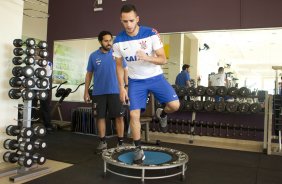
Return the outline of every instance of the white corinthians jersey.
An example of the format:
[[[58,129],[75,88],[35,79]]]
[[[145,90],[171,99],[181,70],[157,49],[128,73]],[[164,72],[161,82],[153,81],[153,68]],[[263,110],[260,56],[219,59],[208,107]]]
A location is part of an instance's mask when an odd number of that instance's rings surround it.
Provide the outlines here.
[[[115,39],[113,46],[113,56],[119,58],[123,57],[127,63],[128,67],[128,74],[131,79],[144,79],[156,76],[162,74],[163,72],[160,65],[156,65],[144,60],[137,60],[136,53],[139,50],[143,50],[147,55],[151,56],[155,56],[155,51],[163,47],[163,45],[158,32],[154,29],[148,27],[140,26],[139,33],[135,36],[130,36],[124,31],[120,33]]]

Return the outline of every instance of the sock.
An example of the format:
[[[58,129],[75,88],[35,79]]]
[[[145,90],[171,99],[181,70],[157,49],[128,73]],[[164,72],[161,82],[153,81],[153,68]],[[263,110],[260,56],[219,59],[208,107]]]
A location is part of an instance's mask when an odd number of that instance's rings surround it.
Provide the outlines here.
[[[105,145],[106,141],[106,137],[104,136],[105,137],[100,137],[100,141],[104,143]]]
[[[118,144],[121,145],[123,144],[123,137],[118,137]]]
[[[134,140],[134,144],[137,148],[141,148],[141,139],[137,140]]]
[[[167,116],[167,114],[163,109],[162,112],[160,115],[161,118],[163,118]]]

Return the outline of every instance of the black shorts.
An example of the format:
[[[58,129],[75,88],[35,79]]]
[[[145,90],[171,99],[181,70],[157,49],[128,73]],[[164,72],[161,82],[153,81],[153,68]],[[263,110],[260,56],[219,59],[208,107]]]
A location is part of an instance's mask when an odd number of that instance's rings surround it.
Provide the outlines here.
[[[123,116],[124,112],[124,110],[118,94],[106,94],[104,95],[94,95],[93,98],[92,103],[93,101],[93,108],[96,108],[97,116],[98,119],[109,117],[107,118],[114,118]]]

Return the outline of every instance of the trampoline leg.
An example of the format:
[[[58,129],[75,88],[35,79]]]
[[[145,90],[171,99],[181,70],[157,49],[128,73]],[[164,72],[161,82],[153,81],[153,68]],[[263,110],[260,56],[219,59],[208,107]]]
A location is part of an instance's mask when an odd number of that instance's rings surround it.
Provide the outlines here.
[[[107,164],[104,160],[104,171],[103,175],[105,178],[107,169]]]
[[[184,181],[185,179],[185,164],[183,164],[182,167],[182,171],[181,180]]]
[[[141,179],[142,183],[144,183],[145,173],[145,169],[142,169],[142,178]]]

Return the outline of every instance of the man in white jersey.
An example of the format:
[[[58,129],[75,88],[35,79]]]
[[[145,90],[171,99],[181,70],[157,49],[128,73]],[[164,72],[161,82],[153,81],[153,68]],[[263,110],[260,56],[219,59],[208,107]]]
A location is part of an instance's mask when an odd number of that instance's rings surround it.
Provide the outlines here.
[[[129,99],[130,103],[130,124],[133,138],[136,149],[135,149],[133,162],[138,164],[143,162],[145,156],[140,144],[141,140],[140,135],[140,113],[145,110],[148,92],[152,92],[157,100],[161,103],[165,103],[166,105],[164,109],[157,109],[156,114],[159,119],[162,128],[167,128],[167,113],[171,113],[177,111],[180,104],[177,96],[173,88],[166,80],[160,65],[166,64],[166,58],[162,42],[158,33],[156,30],[148,27],[138,25],[139,19],[136,9],[134,5],[126,4],[121,9],[121,22],[125,30],[124,30],[118,34],[114,42],[113,49],[114,50],[113,55],[115,57],[117,64],[117,74],[119,83],[120,97],[121,101],[124,102]],[[124,85],[122,63],[123,58],[127,62],[128,68],[129,83]]]
[[[218,69],[218,73],[210,76],[209,82],[209,86],[216,86],[214,87],[223,86],[228,86],[226,75],[224,72],[224,68],[223,67],[219,67]],[[215,96],[215,100],[216,102],[220,101],[220,97],[219,96]],[[230,99],[227,97],[225,97],[225,100]]]

